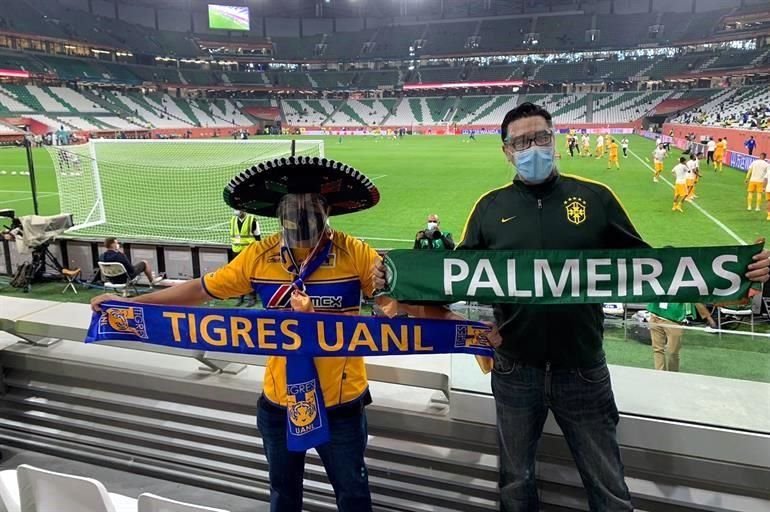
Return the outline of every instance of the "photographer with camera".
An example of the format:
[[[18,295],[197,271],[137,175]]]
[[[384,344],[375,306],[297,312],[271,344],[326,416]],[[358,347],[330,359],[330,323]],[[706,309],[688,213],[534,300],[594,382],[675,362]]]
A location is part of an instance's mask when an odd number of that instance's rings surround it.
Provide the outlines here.
[[[450,233],[440,231],[440,220],[436,214],[430,214],[427,220],[427,229],[417,232],[413,249],[423,249],[454,250],[455,244]]]

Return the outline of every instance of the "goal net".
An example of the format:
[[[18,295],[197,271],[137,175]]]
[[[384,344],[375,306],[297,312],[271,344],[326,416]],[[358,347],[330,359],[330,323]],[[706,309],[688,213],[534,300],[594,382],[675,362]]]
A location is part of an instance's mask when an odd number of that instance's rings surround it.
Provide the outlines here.
[[[223,201],[223,190],[228,181],[242,170],[264,161],[294,155],[324,157],[324,143],[319,140],[260,140],[246,141],[224,140],[107,140],[95,139],[84,145],[49,148],[57,178],[61,211],[73,214],[75,225],[71,230],[85,236],[112,236],[135,240],[145,239],[213,244],[229,244],[228,226],[232,211]],[[271,234],[279,230],[277,219],[257,217],[263,234]]]

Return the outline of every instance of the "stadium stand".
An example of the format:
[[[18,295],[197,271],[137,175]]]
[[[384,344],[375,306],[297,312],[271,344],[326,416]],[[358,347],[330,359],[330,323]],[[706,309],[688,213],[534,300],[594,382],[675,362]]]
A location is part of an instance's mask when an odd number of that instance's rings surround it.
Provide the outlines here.
[[[480,23],[476,21],[463,21],[465,22],[441,23],[433,23],[428,25],[428,30],[426,34],[427,43],[423,50],[423,55],[442,55],[461,54],[472,50],[468,44],[468,38],[475,35]]]
[[[272,83],[269,76],[263,72],[235,72],[229,71],[225,73],[232,84],[250,84],[270,86]]]
[[[390,26],[382,27],[376,32],[375,44],[368,56],[376,58],[401,58],[410,54],[410,48],[412,48],[414,54],[422,53],[414,44],[416,40],[423,38],[427,30],[427,25],[411,25],[397,26]]]
[[[312,89],[312,85],[308,77],[307,73],[301,72],[283,72],[279,73],[271,73],[273,86],[280,87],[295,88],[299,89],[310,90]]]
[[[32,85],[28,86],[25,86],[30,95],[34,97],[37,102],[42,108],[42,110],[49,112],[60,112],[71,111],[72,109],[60,101],[58,101],[50,94],[45,90],[37,86]]]
[[[347,102],[343,102],[330,118],[324,123],[324,126],[335,127],[363,127],[367,126],[366,122],[359,116],[357,112],[350,107]]]
[[[491,125],[498,125],[508,111],[516,107],[518,103],[518,96],[515,95],[511,96],[499,96],[495,97],[481,108],[476,110],[476,115],[472,117],[468,117],[464,122],[468,124]]]
[[[22,70],[32,73],[44,73],[47,71],[45,66],[38,59],[34,59],[23,53],[8,53],[4,51],[0,51],[0,69]]]
[[[451,68],[444,68],[422,67],[413,71],[410,75],[407,81],[409,83],[452,83],[459,82],[461,79],[462,68],[453,67]]]
[[[108,112],[105,108],[88,99],[88,98],[76,91],[65,87],[52,87],[48,89],[49,93],[58,98],[66,104],[69,109],[75,112],[94,113],[104,113]]]
[[[333,34],[326,40],[326,50],[323,57],[331,59],[355,58],[361,54],[364,48],[365,43],[372,41],[376,35],[377,30],[364,30],[356,32],[342,32]]]
[[[571,80],[580,79],[587,76],[587,62],[578,62],[574,63],[558,63],[543,65],[536,68],[531,76],[533,80],[542,82],[559,83]]]
[[[179,76],[182,81],[182,83],[202,86],[215,85],[219,82],[211,71],[190,69],[183,69],[179,71]]]
[[[452,123],[459,124],[465,124],[481,113],[481,110],[493,100],[485,96],[468,96],[464,97],[461,97],[456,107],[454,115],[452,119]]]
[[[99,131],[107,128],[105,124],[101,123],[94,118],[88,118],[84,116],[60,116],[56,118],[62,122],[79,130],[92,131]]]
[[[555,16],[539,16],[534,18],[533,32],[538,34],[537,43],[532,46],[537,49],[576,49],[582,47],[591,46],[586,40],[586,31],[592,28],[592,16],[560,15]]]
[[[427,108],[429,115],[428,121],[437,124],[444,122],[447,118],[454,106],[457,100],[455,97],[446,97],[442,98],[422,98],[421,100]],[[425,107],[422,111],[426,111]]]
[[[63,39],[71,39],[71,35],[65,30],[51,17],[36,8],[32,8],[32,4],[25,2],[12,2],[3,4],[3,17],[7,20],[8,28],[16,32],[32,34],[42,34]],[[55,10],[59,8],[55,5],[48,5]],[[43,7],[41,4],[36,7]]]
[[[301,126],[320,126],[337,108],[340,102],[333,102],[326,100],[309,101],[297,100],[285,100],[281,102],[284,118],[290,125]]]
[[[0,86],[0,108],[8,112],[12,112],[14,113],[34,111],[34,108],[20,101],[16,94],[10,89]]]
[[[46,55],[42,55],[38,57],[46,66],[46,67],[54,72],[61,78],[65,80],[98,81],[106,81],[105,75],[109,76],[109,72],[99,62],[94,59],[83,59],[69,58]]]
[[[273,42],[276,56],[282,58],[298,60],[300,59],[307,60],[312,60],[321,56],[317,54],[316,45],[322,43],[324,39],[324,35],[316,35],[314,36],[300,38],[286,37],[272,37],[269,39]]]
[[[45,111],[45,109],[35,96],[23,85],[9,84],[2,86],[7,94],[16,99],[28,108],[24,110],[30,109],[34,111]]]
[[[179,71],[175,69],[163,67],[141,66],[132,66],[131,69],[133,72],[140,80],[148,82],[174,84],[179,84],[184,83],[184,79],[181,76]]]
[[[594,101],[592,122],[597,123],[627,123],[639,118],[669,96],[672,91],[656,91],[654,92],[633,92],[617,94],[595,94]]]
[[[323,71],[325,72],[312,72],[308,73],[308,79],[313,87],[317,89],[343,89],[349,87],[355,77],[355,73],[347,72]]]
[[[473,67],[469,79],[470,81],[492,81],[513,80],[523,78],[523,73],[525,66],[523,65],[514,65],[510,66],[506,65],[500,65],[484,67]]]
[[[364,71],[358,73],[355,82],[356,86],[367,88],[377,88],[381,86],[396,86],[399,82],[399,72],[396,70],[388,70],[384,71]]]
[[[255,124],[253,119],[250,119],[247,115],[240,111],[238,106],[225,98],[222,102],[223,119],[233,125],[240,126],[250,126]]]
[[[628,40],[643,42],[651,41],[649,27],[656,24],[658,20],[658,13],[640,13],[632,15],[602,14],[596,15],[596,26],[599,31],[599,47],[621,48],[627,46]]]
[[[175,128],[180,126],[179,120],[172,119],[156,112],[144,99],[141,94],[135,93],[129,93],[125,94],[115,91],[110,91],[105,94],[111,94],[120,102],[137,116],[142,118],[155,127],[164,128]]]
[[[417,108],[418,100],[404,97],[397,105],[395,108],[395,112],[388,118],[388,125],[395,126],[408,127],[422,123],[422,112],[421,108]]]
[[[341,104],[338,109],[334,112],[324,125],[329,126],[379,126],[385,118],[389,116],[395,102],[391,100],[379,101],[381,100],[359,100],[349,99]]]
[[[33,114],[25,116],[45,125],[52,131],[58,130],[62,126],[71,130],[76,128],[75,126],[63,120],[46,115],[42,114]]]
[[[677,117],[674,122],[698,124],[739,128],[764,129],[770,128],[770,90],[765,87],[743,87],[739,88],[725,89],[713,96],[710,100],[699,106],[696,110],[684,113]]]
[[[728,10],[715,11],[695,13],[667,13],[665,17],[660,23],[664,26],[663,37],[663,41],[667,43],[703,41],[714,33],[719,19],[730,11]]]
[[[484,19],[479,30],[480,38],[477,48],[478,52],[496,52],[508,50],[522,50],[525,46],[524,42],[526,34],[530,32],[532,21],[530,17],[518,17],[520,18],[502,19]]]
[[[680,75],[694,70],[714,56],[708,54],[697,53],[693,54],[683,54],[667,59],[658,60],[653,67],[649,70],[648,75],[651,79],[663,79],[667,77]]]
[[[218,116],[218,111],[214,108],[213,104],[204,100],[190,100],[191,108],[202,127],[208,127],[227,126]]]
[[[106,125],[120,130],[143,130],[147,128],[147,123],[140,124],[131,120],[131,118],[125,119],[121,117],[113,116],[103,116],[98,119]]]
[[[763,49],[753,50],[746,51],[742,50],[725,51],[719,52],[716,56],[717,58],[706,67],[711,69],[722,68],[732,68],[748,66],[754,64],[756,59],[763,57],[766,54],[767,50]]]

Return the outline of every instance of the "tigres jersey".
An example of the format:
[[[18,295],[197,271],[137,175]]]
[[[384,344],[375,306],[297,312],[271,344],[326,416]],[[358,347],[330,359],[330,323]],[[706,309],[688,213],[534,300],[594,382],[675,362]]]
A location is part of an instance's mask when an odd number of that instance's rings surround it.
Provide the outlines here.
[[[305,281],[306,292],[310,297],[316,312],[358,314],[362,293],[370,297],[373,293],[373,285],[370,278],[370,269],[379,258],[375,250],[356,238],[334,231],[332,237],[333,246],[326,262]],[[202,277],[203,286],[210,296],[221,299],[242,296],[254,291],[258,293],[265,308],[276,309],[290,309],[289,299],[291,290],[288,285],[292,282],[292,276],[282,262],[280,251],[280,233],[250,245],[228,264]],[[314,359],[318,373],[325,403],[328,408],[355,401],[366,394],[368,386],[363,357],[325,357]],[[286,358],[274,356],[268,357],[264,380],[263,392],[268,400],[285,408],[287,404]],[[298,265],[310,250],[293,250]]]

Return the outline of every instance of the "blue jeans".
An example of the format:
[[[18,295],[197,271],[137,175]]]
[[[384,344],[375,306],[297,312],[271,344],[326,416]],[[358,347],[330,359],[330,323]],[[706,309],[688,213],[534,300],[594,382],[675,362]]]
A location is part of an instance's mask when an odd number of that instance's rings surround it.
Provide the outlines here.
[[[546,369],[527,366],[496,353],[492,379],[492,389],[496,404],[498,437],[500,450],[500,472],[499,479],[501,512],[538,511],[539,507],[535,468],[536,450],[549,409],[553,412],[572,454],[588,496],[590,511],[633,511],[628,490],[624,480],[624,470],[616,437],[616,428],[619,418],[611,386],[609,370],[604,362],[590,368],[580,369]]]
[[[316,448],[326,470],[327,475],[335,491],[337,505],[339,512],[364,512],[371,511],[371,501],[368,483],[368,473],[364,459],[364,454],[368,438],[366,417],[363,407],[360,413],[337,415],[330,411],[328,417],[331,437],[330,441]],[[265,406],[261,399],[257,414],[257,425],[262,437],[268,463],[271,492],[271,512],[302,512],[305,452],[288,452],[286,441],[286,411],[269,405]]]

